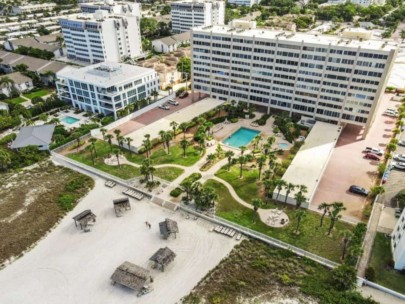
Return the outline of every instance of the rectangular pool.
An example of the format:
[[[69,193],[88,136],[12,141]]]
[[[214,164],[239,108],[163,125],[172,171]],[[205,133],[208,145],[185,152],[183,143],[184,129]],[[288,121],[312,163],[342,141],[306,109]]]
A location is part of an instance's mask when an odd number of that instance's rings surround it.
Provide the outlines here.
[[[258,131],[243,127],[241,127],[230,136],[224,140],[223,139],[223,144],[233,147],[238,148],[242,146],[245,146],[251,142],[254,137],[260,133],[260,131]]]
[[[69,116],[65,116],[60,119],[62,123],[63,122],[68,124],[72,124],[77,122],[81,119],[79,119]]]

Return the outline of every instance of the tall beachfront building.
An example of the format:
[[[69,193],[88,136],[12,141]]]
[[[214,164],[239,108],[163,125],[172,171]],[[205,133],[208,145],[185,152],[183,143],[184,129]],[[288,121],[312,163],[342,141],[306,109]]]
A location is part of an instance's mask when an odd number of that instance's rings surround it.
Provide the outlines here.
[[[229,0],[228,2],[229,4],[233,4],[241,6],[246,6],[251,7],[255,4],[259,4],[260,1],[258,0]]]
[[[94,13],[98,10],[104,10],[110,13],[119,14],[129,14],[134,16],[141,17],[141,4],[139,3],[120,1],[108,0],[103,1],[97,1],[85,3],[80,3],[80,8],[83,13]]]
[[[394,268],[398,270],[402,270],[405,269],[405,211],[403,211],[391,235],[391,248],[393,256],[393,259],[395,263]]]
[[[134,58],[139,57],[142,53],[142,49],[139,17],[129,14],[113,14],[103,10],[98,10],[93,14],[81,14],[60,19],[60,23],[67,51],[67,58],[91,64],[105,61],[118,62],[122,61],[126,57]]]
[[[172,2],[171,6],[172,28],[173,32],[180,33],[188,31],[193,27],[201,26],[218,25],[224,24],[225,16],[225,1],[203,0],[184,0],[182,1]]]
[[[103,62],[85,67],[79,68],[68,66],[56,74],[57,80],[56,84],[59,98],[64,101],[71,104],[76,108],[95,113],[100,113],[106,115],[112,114],[116,118],[118,117],[117,112],[123,109],[129,105],[151,96],[152,92],[159,91],[159,77],[154,69],[140,67],[127,64],[107,62]]]
[[[232,26],[218,26],[200,27],[192,29],[192,70],[193,90],[204,93],[221,100],[243,101],[266,107],[268,112],[281,109],[291,115],[304,116],[323,121],[337,123],[348,123],[366,127],[366,132],[373,119],[376,107],[383,92],[397,51],[397,43],[378,40],[365,40],[347,39],[336,36],[316,35],[304,33],[294,33],[254,28],[254,23],[242,23]]]

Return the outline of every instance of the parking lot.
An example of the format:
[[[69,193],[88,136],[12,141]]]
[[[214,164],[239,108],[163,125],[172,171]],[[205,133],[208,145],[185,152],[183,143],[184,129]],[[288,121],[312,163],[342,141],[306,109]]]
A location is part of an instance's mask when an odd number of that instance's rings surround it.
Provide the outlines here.
[[[387,108],[396,108],[400,106],[399,102],[390,101],[394,94],[384,94],[383,96],[374,121],[365,139],[362,139],[363,129],[357,126],[349,125],[344,128],[334,150],[331,158],[322,177],[311,204],[311,209],[316,210],[319,205],[323,202],[332,203],[330,202],[339,201],[343,202],[347,210],[343,212],[345,218],[355,220],[360,220],[362,216],[362,212],[367,200],[363,196],[352,194],[348,190],[351,185],[357,185],[369,189],[374,185],[377,177],[377,173],[378,161],[365,159],[362,151],[367,147],[372,147],[384,149],[390,140],[392,135],[392,131],[395,127],[395,118],[384,116],[383,113]],[[393,176],[398,173],[393,171]]]

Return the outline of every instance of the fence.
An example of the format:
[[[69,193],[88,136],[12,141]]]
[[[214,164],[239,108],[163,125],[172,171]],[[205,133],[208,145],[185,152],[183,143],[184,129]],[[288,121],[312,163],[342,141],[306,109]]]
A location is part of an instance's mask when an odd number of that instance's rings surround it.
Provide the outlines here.
[[[69,142],[52,150],[52,151],[57,152],[59,152],[77,143],[77,140],[73,140]],[[91,135],[92,134],[88,133],[79,138],[79,142],[80,141],[87,139],[91,137]]]
[[[230,228],[234,229],[246,235],[262,241],[272,246],[292,251],[296,254],[310,259],[329,268],[333,268],[340,265],[327,259],[306,251],[294,246],[284,242],[268,236],[235,223],[228,221],[224,219],[215,217],[213,218],[197,212],[183,206],[179,206],[179,209],[192,214],[219,225],[226,226]]]
[[[127,122],[147,112],[156,107],[165,103],[169,100],[175,98],[175,93],[173,93],[166,96],[139,110],[126,116],[115,121],[106,126],[102,127],[108,131],[117,127],[122,124]],[[101,134],[100,129],[99,127],[99,129],[95,129],[91,130],[91,135],[94,136]]]

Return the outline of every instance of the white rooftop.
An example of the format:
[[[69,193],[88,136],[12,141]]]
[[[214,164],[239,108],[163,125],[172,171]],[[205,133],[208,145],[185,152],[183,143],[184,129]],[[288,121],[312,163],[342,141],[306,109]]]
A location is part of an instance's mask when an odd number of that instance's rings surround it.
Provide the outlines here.
[[[57,77],[61,77],[84,82],[101,87],[107,87],[120,84],[131,79],[138,79],[150,74],[155,69],[146,68],[127,64],[110,62],[106,61],[106,62],[96,64],[84,67],[78,69],[74,67],[69,66],[57,73]]]
[[[305,185],[308,191],[305,196],[310,203],[317,187],[338,139],[341,131],[341,126],[317,121],[312,128],[306,139],[304,144],[296,155],[282,178],[285,182],[297,185]],[[289,198],[295,203],[294,196],[297,192],[297,189],[289,194]],[[285,197],[286,191],[283,189],[280,193],[280,197]]]
[[[306,44],[323,45],[330,45],[339,46],[345,48],[356,48],[360,47],[363,49],[370,49],[388,52],[387,51],[398,49],[398,43],[391,41],[378,39],[361,41],[356,39],[348,39],[337,36],[327,35],[292,32],[277,30],[258,29],[256,28],[242,30],[223,25],[215,25],[213,26],[202,26],[193,28],[193,32],[202,32],[226,35],[231,35],[239,37],[247,37],[252,38],[252,37],[272,40],[287,41],[298,43],[305,42]]]

